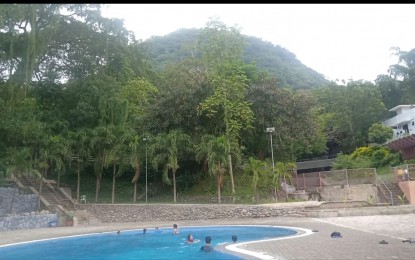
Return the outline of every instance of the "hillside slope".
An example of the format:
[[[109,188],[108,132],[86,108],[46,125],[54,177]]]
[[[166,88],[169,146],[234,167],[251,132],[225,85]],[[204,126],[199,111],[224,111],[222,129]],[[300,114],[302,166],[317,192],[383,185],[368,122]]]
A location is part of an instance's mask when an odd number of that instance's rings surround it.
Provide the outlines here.
[[[306,66],[299,61],[294,54],[278,45],[274,45],[256,37],[248,36],[244,36],[247,43],[244,54],[244,62],[248,64],[252,63],[256,65],[260,71],[264,71],[272,77],[277,78],[278,82],[283,86],[290,87],[294,89],[306,89],[316,87],[327,84],[328,82],[323,75]],[[161,70],[169,63],[181,61],[192,54],[194,43],[197,39],[200,29],[180,29],[165,36],[155,36],[143,42],[143,48],[157,70]]]

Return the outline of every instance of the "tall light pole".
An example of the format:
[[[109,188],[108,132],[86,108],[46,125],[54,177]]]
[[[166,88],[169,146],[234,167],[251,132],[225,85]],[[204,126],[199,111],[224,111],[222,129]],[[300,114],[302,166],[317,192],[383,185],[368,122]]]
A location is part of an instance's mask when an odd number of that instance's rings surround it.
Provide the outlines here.
[[[268,127],[270,128],[266,128],[266,130],[269,134],[270,132],[270,144],[271,148],[272,164],[272,170],[273,170],[272,174],[276,174],[275,173],[274,158],[273,153],[272,136],[272,133],[275,132],[275,127]],[[276,188],[274,186],[275,199],[277,200]]]
[[[147,144],[148,138],[144,137],[146,138],[143,138],[143,142],[144,141],[146,146],[145,149],[146,164],[145,165],[145,176],[146,176],[145,180],[146,184],[145,193],[145,200],[147,204],[148,198],[147,193],[148,195],[148,186],[147,175],[148,177],[147,170]]]
[[[275,127],[270,127],[265,130],[269,133],[270,133],[271,150],[272,160],[272,166],[274,172],[274,161],[273,152],[272,137],[272,133],[275,132]]]

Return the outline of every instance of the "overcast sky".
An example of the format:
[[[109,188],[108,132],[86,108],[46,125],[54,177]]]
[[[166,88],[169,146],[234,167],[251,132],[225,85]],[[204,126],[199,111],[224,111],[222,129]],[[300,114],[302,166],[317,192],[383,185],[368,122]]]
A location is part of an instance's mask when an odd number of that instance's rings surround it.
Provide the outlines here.
[[[107,17],[124,19],[124,24],[127,29],[133,31],[137,39],[145,40],[152,36],[163,36],[182,28],[203,28],[210,17],[217,17],[228,26],[240,26],[242,34],[257,37],[263,40],[285,48],[294,54],[303,64],[324,75],[330,80],[362,80],[374,81],[379,74],[387,74],[388,67],[397,62],[396,57],[392,56],[391,47],[398,47],[405,52],[415,48],[415,4],[116,4],[112,4],[102,9],[102,15]]]

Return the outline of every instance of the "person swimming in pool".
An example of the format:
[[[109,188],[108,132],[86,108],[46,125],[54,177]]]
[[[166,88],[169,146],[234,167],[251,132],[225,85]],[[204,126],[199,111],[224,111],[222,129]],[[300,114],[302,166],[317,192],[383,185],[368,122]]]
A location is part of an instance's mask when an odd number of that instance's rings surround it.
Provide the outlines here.
[[[188,234],[187,239],[187,243],[193,243],[194,241],[193,235],[192,234]]]
[[[236,235],[232,235],[232,240],[235,244],[237,241],[237,236]]]
[[[200,251],[209,252],[213,250],[213,247],[211,245],[211,238],[210,236],[206,236],[205,239],[205,245],[200,248]]]
[[[177,224],[174,224],[173,227],[173,234],[179,234],[179,230]]]

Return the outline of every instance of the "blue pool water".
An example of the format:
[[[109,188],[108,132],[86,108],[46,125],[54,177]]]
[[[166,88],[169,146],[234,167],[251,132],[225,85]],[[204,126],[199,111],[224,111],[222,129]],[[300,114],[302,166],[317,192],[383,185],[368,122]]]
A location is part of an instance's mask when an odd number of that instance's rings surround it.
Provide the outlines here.
[[[153,228],[147,228],[147,232],[143,234],[143,229],[123,231],[119,234],[115,232],[96,233],[87,235],[66,237],[62,238],[45,240],[0,247],[0,258],[4,260],[13,259],[52,259],[56,260],[77,259],[167,259],[171,260],[198,259],[222,259],[231,260],[244,259],[231,253],[227,254],[223,253],[223,250],[218,250],[221,245],[232,244],[232,235],[237,235],[238,240],[237,243],[258,240],[269,239],[293,235],[298,232],[293,229],[269,226],[211,226],[195,227],[189,226],[183,227],[179,227],[180,234],[172,235],[172,228],[160,228],[158,232]],[[200,247],[205,244],[204,240],[205,236],[211,236],[212,240],[212,245],[217,249],[211,252],[201,252]],[[190,244],[186,243],[187,234],[192,234],[196,242]]]

